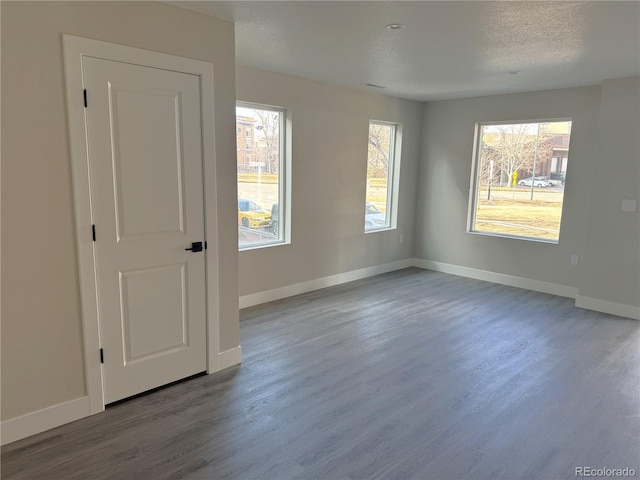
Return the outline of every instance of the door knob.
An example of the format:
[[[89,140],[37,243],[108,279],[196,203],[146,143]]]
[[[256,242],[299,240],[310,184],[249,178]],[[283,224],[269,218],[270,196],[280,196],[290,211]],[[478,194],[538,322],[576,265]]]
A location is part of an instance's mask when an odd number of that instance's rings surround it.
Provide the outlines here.
[[[194,253],[203,251],[203,242],[192,242],[191,247],[189,248],[185,248],[186,251],[191,251]]]

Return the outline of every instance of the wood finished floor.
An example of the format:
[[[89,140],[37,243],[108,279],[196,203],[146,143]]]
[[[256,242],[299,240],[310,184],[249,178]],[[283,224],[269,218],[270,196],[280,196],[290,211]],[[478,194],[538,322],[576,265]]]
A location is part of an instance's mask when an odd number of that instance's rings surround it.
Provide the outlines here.
[[[640,477],[640,322],[575,308],[569,299],[417,269],[408,269],[243,310],[241,324],[242,366],[184,382],[110,408],[102,413],[6,446],[2,450],[2,479],[235,479],[245,480],[332,479],[574,479],[575,467],[617,468],[632,467]]]

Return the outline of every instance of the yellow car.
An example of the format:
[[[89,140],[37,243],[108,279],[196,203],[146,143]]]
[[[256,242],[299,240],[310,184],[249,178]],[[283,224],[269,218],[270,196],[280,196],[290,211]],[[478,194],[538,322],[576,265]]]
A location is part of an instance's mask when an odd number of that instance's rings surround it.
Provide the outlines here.
[[[238,199],[238,224],[248,228],[254,228],[269,227],[271,224],[271,213],[252,201],[247,199]]]

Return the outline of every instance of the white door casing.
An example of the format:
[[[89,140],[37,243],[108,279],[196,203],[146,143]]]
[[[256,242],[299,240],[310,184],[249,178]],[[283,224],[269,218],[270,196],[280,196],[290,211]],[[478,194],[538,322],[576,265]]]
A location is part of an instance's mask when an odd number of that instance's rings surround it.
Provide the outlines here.
[[[213,132],[213,66],[209,63],[65,35],[63,35],[79,263],[87,390],[92,414],[103,410],[106,403],[203,370],[211,373],[218,370],[218,263]],[[208,231],[208,252],[190,253],[184,250],[193,242],[205,240]],[[115,386],[121,373],[133,370],[134,385]],[[101,150],[110,151],[108,161],[94,162],[94,153]],[[199,156],[197,168],[180,162],[195,152]],[[116,329],[105,328],[105,317],[117,317]],[[138,156],[141,148],[147,150],[140,164],[126,160]],[[98,199],[106,194],[116,202],[109,207]],[[92,84],[105,84],[105,74],[108,78],[102,97]],[[122,371],[114,374],[110,369],[114,357]],[[105,346],[104,372],[100,360],[100,346]],[[156,143],[148,141],[153,132],[162,132]],[[86,81],[88,90],[86,110],[82,101]],[[100,120],[94,118],[102,108],[109,113]],[[106,136],[100,134],[100,122],[108,126]],[[96,225],[96,242],[92,241],[92,223]],[[150,84],[139,83],[144,77],[154,78]],[[199,324],[189,324],[193,318],[200,318]],[[115,353],[111,343],[120,345]],[[117,302],[103,300],[109,296]]]

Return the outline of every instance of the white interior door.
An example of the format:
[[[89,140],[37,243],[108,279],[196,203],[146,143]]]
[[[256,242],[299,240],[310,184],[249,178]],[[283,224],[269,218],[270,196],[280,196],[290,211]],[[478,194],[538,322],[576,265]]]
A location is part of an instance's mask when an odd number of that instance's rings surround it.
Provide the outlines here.
[[[193,242],[204,242],[203,177],[201,130],[200,78],[195,75],[95,58],[83,57],[84,84],[87,94],[86,122],[92,214],[95,227],[95,263],[101,347],[104,351],[103,377],[104,401],[109,403],[206,370],[205,251],[188,251]]]

